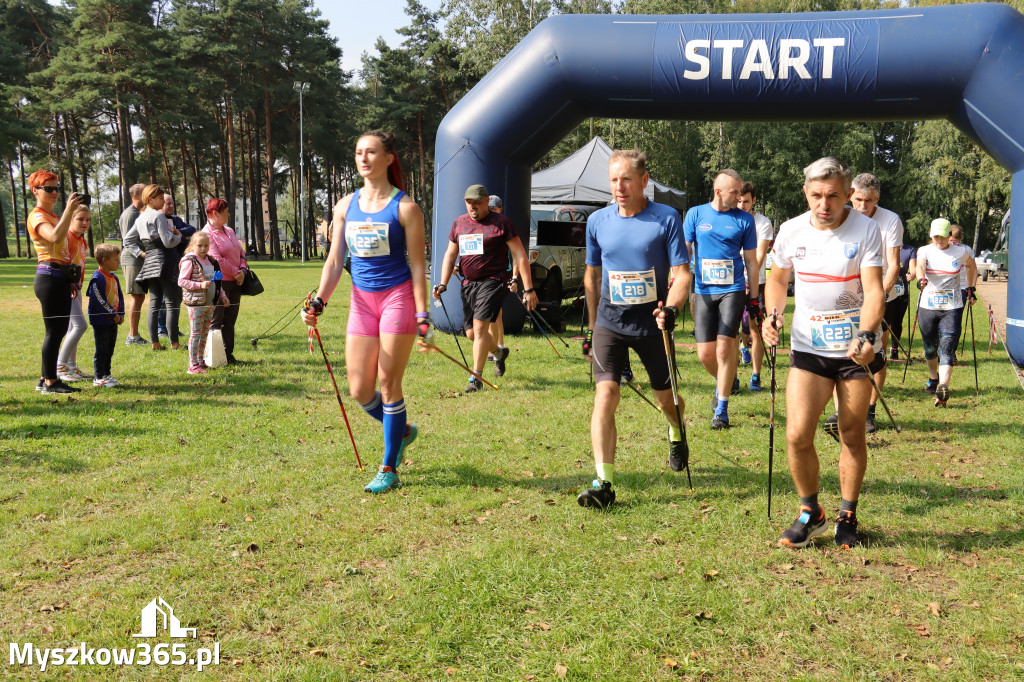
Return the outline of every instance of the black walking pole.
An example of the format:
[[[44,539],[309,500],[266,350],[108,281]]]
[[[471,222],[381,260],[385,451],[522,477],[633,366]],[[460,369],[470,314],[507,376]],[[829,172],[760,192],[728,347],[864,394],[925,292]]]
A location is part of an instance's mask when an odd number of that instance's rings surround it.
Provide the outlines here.
[[[770,387],[770,413],[769,436],[768,469],[768,503],[767,507],[768,517],[770,521],[771,515],[772,486],[773,470],[774,438],[775,422],[776,388],[776,367],[777,345],[767,348],[771,370]],[[777,313],[777,309],[773,308],[771,319],[774,328]]]
[[[670,378],[670,386],[678,424],[682,438],[683,449],[686,454],[685,469],[687,473],[688,483],[691,490],[693,490],[692,482],[689,464],[689,451],[685,425],[682,419],[679,405],[678,386],[676,375],[677,368],[676,366],[675,349],[671,332],[664,328],[662,332]]]
[[[978,381],[977,362],[974,325],[973,318],[973,299],[969,304],[969,315],[971,324],[972,340],[972,348],[974,363],[974,369],[976,385],[976,395],[980,392]],[[973,291],[969,295],[973,296]]]
[[[913,339],[918,319],[921,303],[921,299],[923,292],[919,290],[919,295],[917,305],[917,311],[915,314],[910,337],[908,341],[907,352],[907,361],[905,367],[904,375],[901,384],[905,382],[909,366],[911,362],[911,354],[913,343]],[[909,315],[909,306],[908,308],[908,317]]]
[[[455,340],[464,364],[468,366],[469,364],[461,348],[461,344],[459,343],[457,334],[455,331],[454,326],[446,309],[443,298],[438,298],[450,328],[451,328],[451,332]]]

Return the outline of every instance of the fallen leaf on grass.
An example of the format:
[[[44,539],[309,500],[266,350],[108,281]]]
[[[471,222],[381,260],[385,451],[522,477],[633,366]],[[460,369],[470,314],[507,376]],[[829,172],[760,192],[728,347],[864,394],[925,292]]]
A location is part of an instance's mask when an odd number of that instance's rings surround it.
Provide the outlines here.
[[[44,513],[41,513],[34,517],[34,520],[40,521],[42,520],[46,520],[48,517],[48,515]]]
[[[926,624],[914,625],[914,629],[918,636],[923,638],[926,637],[930,637],[931,634],[929,629]]]
[[[928,604],[929,613],[937,617],[941,617],[942,613],[941,605],[937,602],[932,602]]]
[[[551,499],[548,499],[544,501],[544,504],[549,505],[554,505],[556,504],[555,500]]]
[[[310,657],[321,657],[326,658],[327,654],[324,650],[320,649],[314,649],[309,652]]]
[[[554,670],[555,673],[558,678],[563,679],[565,678],[568,672],[568,668],[565,664],[561,663],[556,663]]]
[[[712,581],[715,577],[719,575],[719,571],[712,569],[705,573],[703,577],[706,581]]]
[[[458,669],[454,667],[448,667],[446,670],[446,674],[450,676],[451,676],[455,675],[458,671]]]
[[[246,550],[246,551],[251,553],[255,553],[260,551],[260,547],[254,542],[247,545]]]
[[[795,565],[793,564],[788,563],[784,564],[782,564],[779,568],[784,571],[791,571],[795,569]]]
[[[695,618],[698,620],[712,620],[714,616],[712,611],[703,611],[696,614]]]
[[[679,667],[678,663],[675,659],[669,658],[665,658],[664,663],[665,667],[667,667],[671,669],[675,669]]]

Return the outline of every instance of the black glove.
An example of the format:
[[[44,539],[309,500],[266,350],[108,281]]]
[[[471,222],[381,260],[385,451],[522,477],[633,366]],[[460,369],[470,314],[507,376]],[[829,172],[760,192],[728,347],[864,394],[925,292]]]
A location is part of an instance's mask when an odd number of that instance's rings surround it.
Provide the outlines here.
[[[975,293],[976,291],[976,287],[967,287],[966,291],[967,291],[969,302],[972,304],[976,302],[977,298]]]
[[[664,318],[664,329],[667,331],[674,331],[675,324],[678,313],[678,309],[673,306],[667,306],[663,308]]]
[[[916,285],[919,290],[923,290],[927,284],[927,280],[922,279],[918,279],[917,281],[916,279]]]
[[[747,310],[750,321],[759,325],[763,320],[763,314],[758,297],[752,297],[748,299]]]
[[[431,325],[431,321],[429,317],[425,318],[420,318],[417,320],[418,336],[422,339],[426,339],[430,333]]]
[[[588,330],[583,341],[582,346],[582,352],[584,356],[590,356],[593,345],[593,330]]]
[[[315,316],[319,317],[323,312],[327,304],[318,296],[309,301],[309,305],[305,308]]]

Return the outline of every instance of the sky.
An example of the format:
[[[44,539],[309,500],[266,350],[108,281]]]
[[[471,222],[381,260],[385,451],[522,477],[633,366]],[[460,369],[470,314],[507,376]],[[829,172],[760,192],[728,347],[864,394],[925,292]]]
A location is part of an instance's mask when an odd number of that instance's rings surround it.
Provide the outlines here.
[[[374,46],[378,37],[383,37],[390,46],[398,46],[402,39],[394,30],[408,24],[409,19],[405,12],[406,0],[314,0],[314,5],[330,24],[329,33],[338,39],[338,44],[343,49],[342,68],[346,71],[351,71],[358,81],[361,56],[364,51],[376,54]],[[423,5],[432,11],[440,9],[442,0],[420,0]]]

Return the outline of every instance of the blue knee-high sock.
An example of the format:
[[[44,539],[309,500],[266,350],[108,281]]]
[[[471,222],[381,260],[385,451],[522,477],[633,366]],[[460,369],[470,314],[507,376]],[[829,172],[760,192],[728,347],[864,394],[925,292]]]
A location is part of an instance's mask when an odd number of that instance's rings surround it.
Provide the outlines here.
[[[397,465],[397,459],[406,430],[407,411],[403,399],[395,403],[383,405],[383,427],[385,447],[383,466],[389,466],[394,470]]]
[[[384,418],[384,410],[381,393],[377,391],[372,399],[369,403],[360,405],[365,412],[376,420],[382,422]]]

